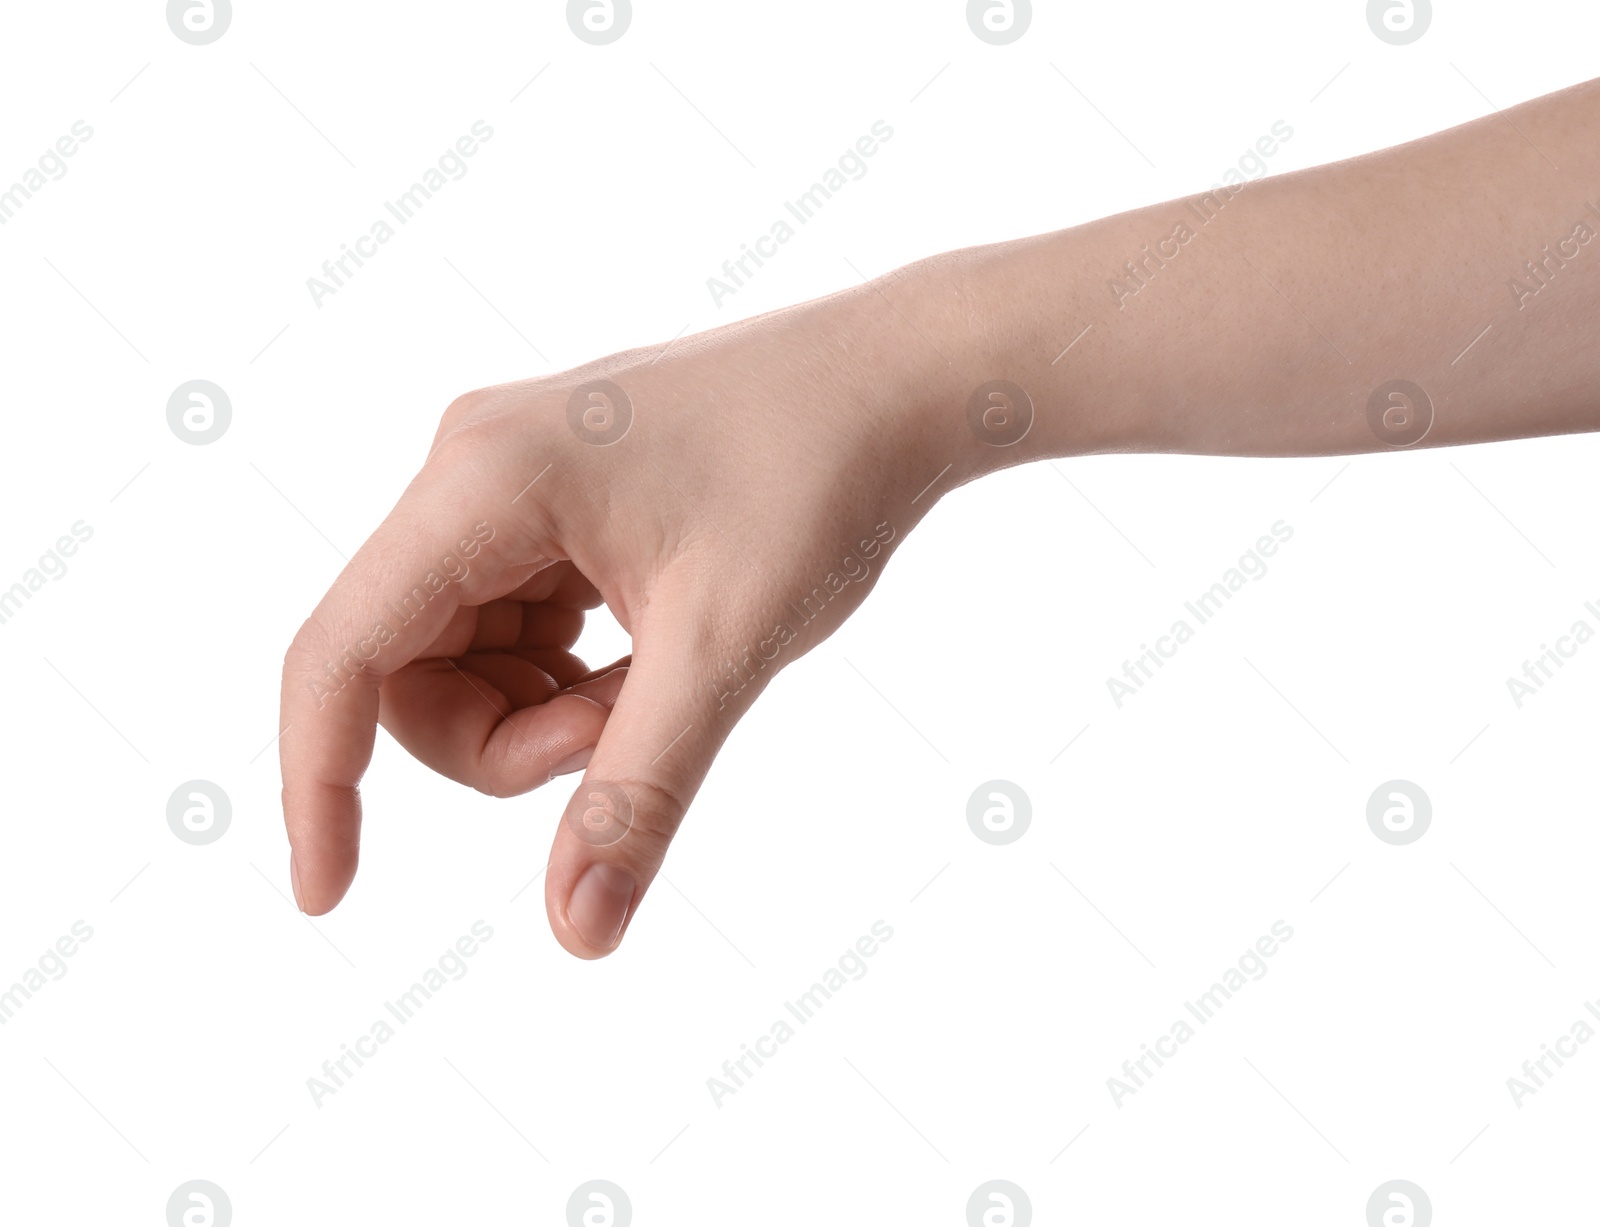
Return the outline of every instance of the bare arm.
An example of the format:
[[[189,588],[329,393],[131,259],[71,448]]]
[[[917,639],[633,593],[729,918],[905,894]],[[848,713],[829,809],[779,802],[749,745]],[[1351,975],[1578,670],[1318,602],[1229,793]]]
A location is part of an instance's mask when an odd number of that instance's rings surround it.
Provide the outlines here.
[[[1020,444],[992,450],[988,465],[1107,449],[1253,455],[1343,453],[1592,430],[1600,426],[1600,84],[1589,82],[1414,142],[1351,160],[1147,207],[1065,231],[936,257],[883,279],[883,292],[951,361],[924,350],[932,400],[947,407],[987,377],[1012,381],[1034,400],[1038,424]]]
[[[485,792],[507,797],[585,771],[556,831],[544,887],[552,930],[572,954],[599,958],[619,944],[725,737],[774,675],[829,635],[866,596],[891,552],[951,485],[1024,460],[1115,450],[1277,455],[1341,453],[1498,439],[1600,428],[1600,152],[1600,84],[1589,83],[1384,153],[1135,211],[1058,233],[936,257],[834,296],[567,372],[470,393],[448,408],[425,467],[300,630],[284,662],[281,754],[295,896],[310,913],[335,907],[355,876],[361,819],[359,787],[379,724],[425,765]],[[585,610],[604,602],[632,638],[632,656],[596,672],[573,653]]]

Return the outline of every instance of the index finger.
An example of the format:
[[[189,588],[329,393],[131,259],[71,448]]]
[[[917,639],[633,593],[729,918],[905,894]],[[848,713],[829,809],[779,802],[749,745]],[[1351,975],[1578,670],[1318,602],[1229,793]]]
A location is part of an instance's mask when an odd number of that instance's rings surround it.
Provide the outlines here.
[[[384,677],[416,658],[441,632],[459,607],[494,599],[496,586],[520,583],[549,560],[519,562],[510,576],[496,546],[497,526],[462,509],[459,493],[414,485],[344,569],[297,634],[285,657],[281,693],[280,757],[284,816],[291,848],[290,880],[299,906],[312,915],[333,909],[347,891],[356,870],[361,818],[360,780],[371,760],[379,711],[379,685]]]

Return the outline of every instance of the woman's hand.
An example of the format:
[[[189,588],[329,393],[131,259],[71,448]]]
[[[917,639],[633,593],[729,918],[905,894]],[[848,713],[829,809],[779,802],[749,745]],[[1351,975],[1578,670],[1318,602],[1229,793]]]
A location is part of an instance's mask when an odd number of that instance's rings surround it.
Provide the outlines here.
[[[283,668],[281,757],[294,893],[303,910],[319,915],[339,903],[356,871],[361,811],[358,787],[380,723],[416,758],[444,775],[495,796],[515,796],[582,768],[586,773],[556,833],[545,885],[549,918],[558,941],[578,957],[599,957],[617,946],[724,738],[775,673],[826,637],[861,602],[913,520],[913,499],[932,474],[912,435],[920,389],[899,378],[893,312],[866,288],[561,374],[469,393],[448,407],[424,467],[295,637]],[[604,602],[633,641],[632,656],[593,672],[572,653],[587,609]]]

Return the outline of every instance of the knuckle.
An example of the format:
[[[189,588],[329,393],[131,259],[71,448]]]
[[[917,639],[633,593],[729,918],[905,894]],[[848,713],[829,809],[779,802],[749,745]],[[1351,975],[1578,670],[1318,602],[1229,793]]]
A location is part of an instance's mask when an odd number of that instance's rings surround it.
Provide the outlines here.
[[[326,655],[326,637],[319,625],[313,619],[308,619],[301,626],[286,649],[283,660],[284,673],[295,675],[311,672],[321,668],[322,657]]]
[[[480,442],[485,432],[495,427],[498,417],[493,411],[502,398],[496,388],[480,388],[465,393],[452,400],[441,415],[430,454],[430,460],[446,450],[459,450],[462,445],[475,446]]]
[[[659,862],[680,826],[688,808],[688,796],[674,786],[630,779],[618,782],[627,794],[632,808],[631,823],[627,838],[623,842],[632,846],[628,850],[636,857],[649,862]]]
[[[454,398],[446,408],[441,416],[440,428],[442,433],[446,433],[473,417],[483,408],[489,398],[489,390],[480,388],[469,391]]]

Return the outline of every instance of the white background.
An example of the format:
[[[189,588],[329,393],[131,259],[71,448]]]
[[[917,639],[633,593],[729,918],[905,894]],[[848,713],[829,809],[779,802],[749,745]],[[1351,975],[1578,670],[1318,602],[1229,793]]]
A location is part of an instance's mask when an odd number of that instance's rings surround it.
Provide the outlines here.
[[[958,2],[667,3],[641,0],[622,40],[595,48],[570,33],[560,3],[239,3],[223,39],[190,47],[143,2],[7,6],[0,55],[0,185],[17,178],[80,119],[95,135],[0,231],[3,589],[81,519],[94,536],[0,631],[9,794],[0,881],[0,989],[82,919],[95,935],[0,1031],[0,1196],[14,1222],[161,1224],[170,1191],[195,1177],[225,1188],[237,1223],[564,1222],[568,1193],[592,1177],[627,1189],[637,1224],[963,1223],[968,1194],[993,1177],[1023,1186],[1039,1222],[1364,1223],[1368,1194],[1394,1177],[1426,1188],[1439,1224],[1569,1221],[1590,1199],[1600,1045],[1591,1045],[1517,1108],[1505,1083],[1600,997],[1593,887],[1596,645],[1518,709],[1505,683],[1600,597],[1592,549],[1594,438],[1285,462],[1116,456],[1029,466],[955,492],[906,543],[864,609],[832,640],[778,680],[729,742],[619,954],[596,965],[572,960],[548,935],[539,873],[568,787],[497,802],[433,776],[379,735],[359,880],[339,910],[312,923],[289,904],[276,751],[278,672],[291,633],[413,475],[452,396],[832,291],[934,251],[1052,229],[1209,187],[1280,119],[1295,132],[1269,164],[1275,174],[1422,136],[1591,76],[1600,11],[1580,3],[1444,3],[1421,41],[1397,48],[1373,37],[1358,0],[1271,5],[1040,5],[1025,37],[1003,48],[976,39]],[[704,283],[880,118],[895,129],[869,168],[720,310]],[[1294,531],[1269,568],[1120,710],[1105,682],[1280,519]],[[320,309],[305,283],[479,119],[495,136],[421,215]],[[480,918],[495,935],[424,1012],[319,1108],[305,1084]],[[1120,1108],[1105,1084],[1280,918],[1295,936],[1198,1036]],[[719,1108],[705,1085],[878,919],[895,935],[797,1037]],[[1435,807],[1423,839],[1392,848],[1367,828],[1367,797],[1387,779],[1415,780]],[[193,848],[167,829],[166,798],[195,777],[227,790],[234,821],[218,843]],[[219,442],[195,448],[167,428],[167,395],[191,378],[225,387],[235,416]],[[994,848],[967,828],[967,797],[995,777],[1026,789],[1034,818],[1022,840]],[[603,614],[579,648],[600,663],[627,649]]]

